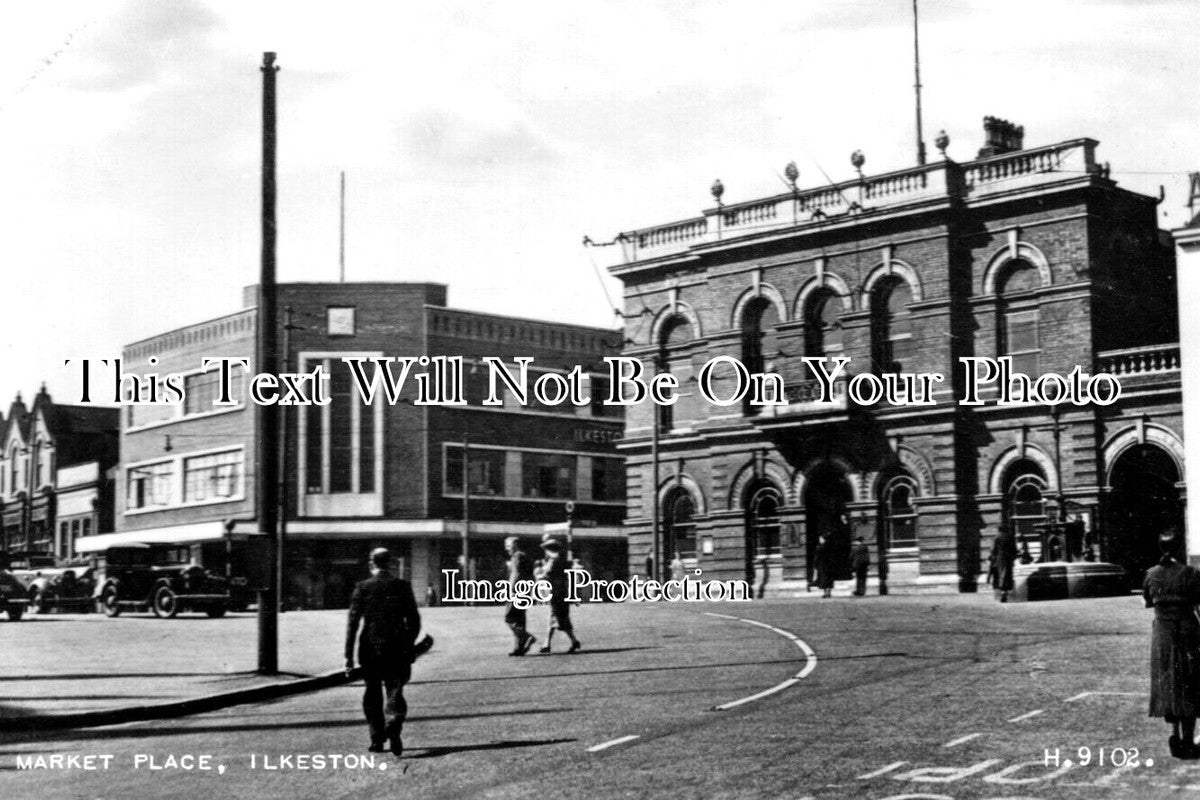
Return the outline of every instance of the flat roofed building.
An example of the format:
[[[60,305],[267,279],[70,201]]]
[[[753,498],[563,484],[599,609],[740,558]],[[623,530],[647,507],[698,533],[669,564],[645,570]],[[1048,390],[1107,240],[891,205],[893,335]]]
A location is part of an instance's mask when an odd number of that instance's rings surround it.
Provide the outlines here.
[[[619,352],[621,332],[447,308],[445,285],[426,283],[290,283],[277,286],[281,344],[288,341],[280,372],[322,377],[293,380],[292,405],[285,406],[286,538],[283,597],[289,608],[344,607],[373,547],[391,548],[420,596],[430,584],[441,594],[441,570],[460,568],[463,510],[463,454],[466,441],[471,573],[480,579],[504,576],[503,538],[522,535],[532,552],[547,526],[567,520],[566,503],[574,503],[572,538],[576,557],[599,574],[623,576],[627,559],[620,523],[625,516],[623,463],[614,446],[624,426],[620,410],[597,405],[517,403],[511,392],[501,392],[502,407],[483,406],[493,357],[517,375],[519,358],[528,358],[528,380],[578,369],[601,385],[605,356]],[[186,391],[183,403],[124,407],[117,535],[89,543],[96,548],[124,541],[174,541],[194,546],[198,555],[216,561],[228,541],[256,535],[253,470],[256,441],[254,405],[247,400],[247,378],[255,372],[256,287],[247,288],[245,310],[134,343],[124,349],[125,371],[181,374]],[[233,405],[213,406],[220,389],[217,370],[201,371],[203,358],[247,358],[249,370],[234,369]],[[396,403],[390,402],[377,369],[383,359],[433,359],[413,362]],[[425,374],[434,388],[461,380],[465,405],[452,405],[448,396],[422,406],[415,390]],[[357,360],[373,398],[368,403],[346,359]],[[399,378],[403,362],[392,361],[393,376]]]

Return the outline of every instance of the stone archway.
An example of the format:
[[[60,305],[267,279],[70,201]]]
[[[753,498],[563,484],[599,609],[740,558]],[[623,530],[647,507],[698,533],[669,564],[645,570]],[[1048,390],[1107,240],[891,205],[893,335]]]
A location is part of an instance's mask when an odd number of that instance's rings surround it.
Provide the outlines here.
[[[1129,576],[1131,588],[1140,586],[1145,571],[1159,559],[1158,536],[1170,526],[1182,526],[1183,506],[1179,485],[1181,480],[1178,464],[1171,454],[1156,444],[1147,442],[1125,448],[1110,466],[1107,522],[1105,534],[1104,559],[1124,566]]]
[[[827,545],[835,579],[844,580],[850,577],[849,557],[851,546],[851,527],[847,518],[846,505],[854,500],[855,495],[847,473],[831,462],[822,462],[808,471],[805,477],[802,497],[806,524],[806,562],[809,582],[814,581],[813,571],[818,543],[822,536],[827,537]]]

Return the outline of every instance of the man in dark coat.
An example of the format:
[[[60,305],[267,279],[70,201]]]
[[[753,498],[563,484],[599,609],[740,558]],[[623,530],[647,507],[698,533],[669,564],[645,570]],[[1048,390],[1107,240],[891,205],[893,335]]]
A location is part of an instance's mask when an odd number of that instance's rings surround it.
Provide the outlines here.
[[[518,581],[532,581],[534,574],[534,566],[532,561],[519,547],[517,537],[507,537],[504,543],[506,552],[509,557],[507,562],[509,585],[514,597]],[[524,656],[537,639],[526,630],[527,618],[526,609],[517,607],[511,599],[505,610],[505,622],[513,633],[515,638],[514,648],[508,655],[513,656]]]
[[[999,601],[1004,603],[1008,601],[1008,593],[1014,589],[1013,569],[1017,554],[1017,546],[1015,538],[1010,529],[1004,528],[997,535],[994,541],[992,555],[995,566],[995,581],[994,588],[1000,592]]]
[[[411,675],[411,666],[414,659],[414,643],[420,630],[420,617],[410,584],[390,574],[391,558],[389,550],[378,548],[370,553],[371,577],[357,584],[351,597],[345,646],[346,672],[353,671],[356,642],[358,661],[365,684],[362,707],[370,729],[370,752],[382,752],[386,740],[392,753],[398,756],[402,753],[401,730],[408,710],[402,692]]]

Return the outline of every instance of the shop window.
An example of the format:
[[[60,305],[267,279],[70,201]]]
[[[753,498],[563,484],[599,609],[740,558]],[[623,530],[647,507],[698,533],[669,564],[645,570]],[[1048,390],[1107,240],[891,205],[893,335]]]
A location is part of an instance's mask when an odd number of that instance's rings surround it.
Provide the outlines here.
[[[616,502],[625,500],[625,480],[624,463],[622,459],[597,457],[592,459],[592,499],[599,502]]]
[[[563,455],[527,452],[522,454],[522,496],[530,498],[553,498],[570,499],[574,497],[576,457],[572,455]]]
[[[469,451],[470,464],[469,473],[469,484],[470,494],[476,496],[499,496],[504,494],[506,454],[504,450],[477,448],[471,447]],[[462,494],[463,450],[461,446],[445,447],[445,473],[444,494]]]

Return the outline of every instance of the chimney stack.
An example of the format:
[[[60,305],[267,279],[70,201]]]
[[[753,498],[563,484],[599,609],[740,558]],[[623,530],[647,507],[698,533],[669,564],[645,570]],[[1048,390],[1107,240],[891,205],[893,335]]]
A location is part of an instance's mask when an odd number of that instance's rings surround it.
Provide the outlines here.
[[[1004,119],[990,116],[984,117],[985,145],[978,152],[978,157],[982,158],[1022,150],[1023,146],[1024,128]]]

